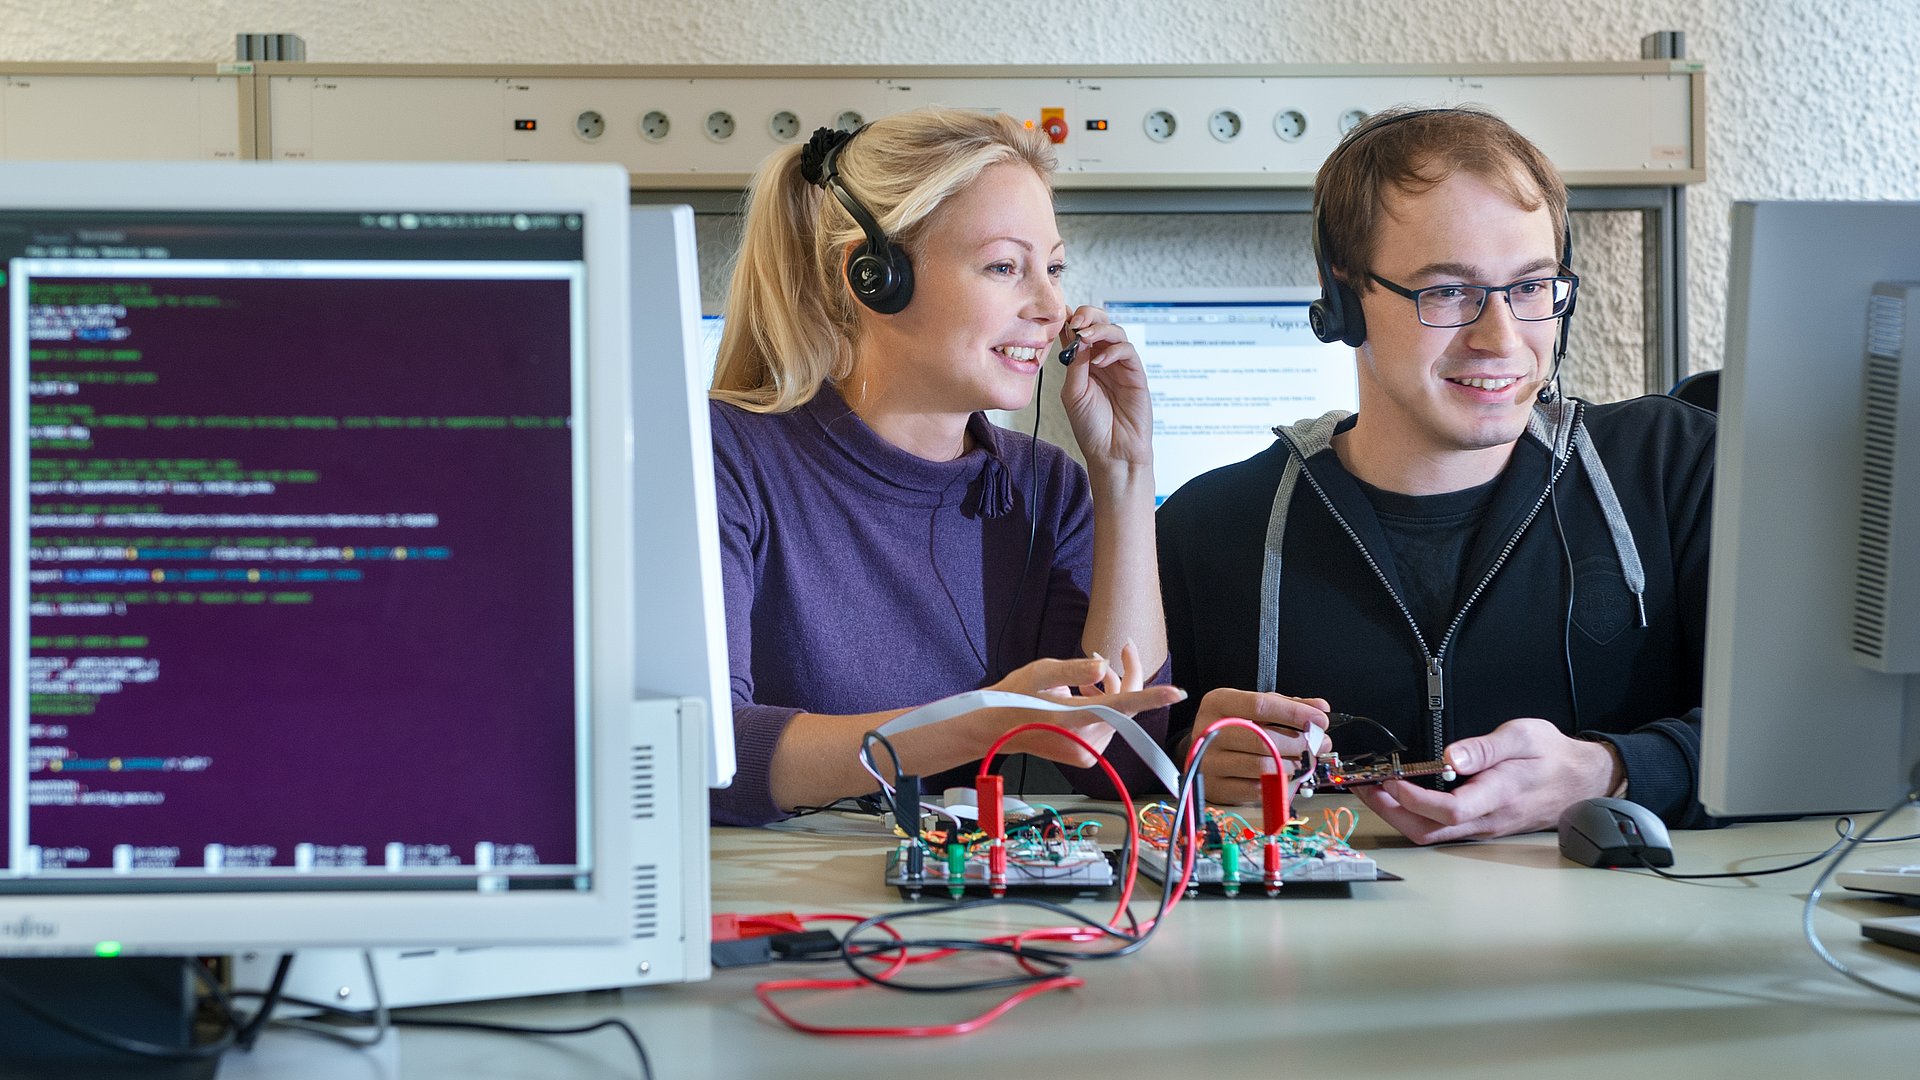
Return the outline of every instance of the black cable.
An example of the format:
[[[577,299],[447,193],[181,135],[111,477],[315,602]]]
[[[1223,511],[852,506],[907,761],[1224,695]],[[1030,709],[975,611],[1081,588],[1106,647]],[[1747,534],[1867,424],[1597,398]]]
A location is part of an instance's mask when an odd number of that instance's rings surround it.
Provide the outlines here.
[[[877,817],[884,816],[890,809],[882,804],[874,794],[850,797],[843,797],[823,806],[801,806],[795,807],[789,819],[830,812],[845,813]]]
[[[279,1001],[294,958],[293,953],[282,953],[278,959],[267,990],[263,994],[261,1003],[251,1020],[239,1029],[236,1035],[236,1045],[243,1050],[250,1050],[266,1025]]]
[[[1030,474],[1028,496],[1029,539],[1021,573],[1014,586],[1008,608],[995,639],[990,655],[991,666],[987,677],[996,681],[1007,673],[1003,666],[1003,645],[1031,569],[1037,546],[1038,450],[1045,368],[1045,358],[1036,374],[1036,384],[1033,402],[1035,414],[1029,447]],[[1028,755],[1021,754],[1019,762],[1019,775],[1014,788],[1016,797],[1025,799]],[[1005,762],[992,770],[998,773]]]
[[[1556,536],[1560,544],[1567,573],[1566,606],[1563,621],[1563,655],[1571,709],[1572,731],[1577,733],[1581,730],[1580,711],[1575,670],[1571,646],[1571,633],[1577,586],[1575,567],[1557,504],[1557,485],[1550,480],[1548,491],[1549,504]]]
[[[841,939],[841,958],[858,978],[877,986],[917,993],[955,993],[1014,988],[1069,974],[1073,961],[1114,959],[1140,951],[1158,930],[1180,887],[1180,875],[1173,868],[1185,864],[1180,845],[1187,831],[1181,825],[1192,811],[1190,801],[1201,786],[1199,765],[1224,728],[1204,736],[1177,793],[1160,900],[1152,927],[1140,933],[1138,919],[1129,906],[1124,915],[1130,928],[1126,932],[1058,903],[1025,897],[1010,896],[975,899],[945,906],[912,908],[874,916],[852,926]],[[859,935],[897,921],[991,907],[1016,906],[1042,910],[1082,925],[1103,936],[1124,943],[1118,948],[1102,952],[1053,948],[1034,944],[939,938],[923,939],[883,937],[862,942]],[[1042,965],[1047,971],[934,985],[899,982],[862,966],[861,961],[895,956],[914,949],[941,949],[992,953]]]
[[[476,1031],[501,1034],[532,1036],[566,1036],[587,1034],[610,1027],[619,1030],[633,1047],[640,1063],[642,1077],[649,1080],[653,1077],[650,1059],[639,1036],[624,1020],[609,1018],[587,1024],[569,1027],[545,1027],[466,1020],[395,1016],[388,1021],[395,1026]],[[313,1009],[339,1018],[366,1021],[373,1020],[373,1013],[347,1009],[308,999],[286,996],[282,1000],[301,1007]]]
[[[392,1026],[390,1012],[386,1005],[380,983],[376,965],[371,950],[361,950],[359,954],[365,970],[373,1007],[362,1014],[371,1019],[372,1034],[365,1037],[357,1037],[336,1026],[323,1024],[304,1018],[289,1018],[278,1022],[278,1026],[298,1029],[328,1040],[361,1049],[369,1048],[382,1042]]]
[[[1844,858],[1843,854],[1836,854],[1829,864],[1822,869],[1810,888],[1802,909],[1802,933],[1809,945],[1820,959],[1839,974],[1864,987],[1911,1004],[1920,1004],[1920,995],[1881,983],[1854,970],[1827,949],[1815,930],[1814,917],[1824,887]],[[1920,787],[1907,792],[1871,823],[1862,835],[1861,842],[1879,842],[1870,835],[1886,823],[1899,811],[1920,802]]]
[[[861,758],[875,775],[881,772],[871,755],[871,743],[878,742],[885,748],[892,761],[896,788],[904,770],[896,750],[887,737],[876,730],[870,730],[863,735],[860,748]]]
[[[1037,375],[1033,401],[1035,414],[1029,448],[1030,474],[1028,497],[1029,539],[1023,568],[1012,592],[1012,598],[995,639],[990,656],[992,667],[988,674],[995,681],[1004,676],[1002,649],[1032,565],[1037,545],[1038,451],[1038,431],[1040,426],[1045,369],[1044,357]],[[1022,790],[1024,786],[1024,772],[1022,778]]]
[[[0,975],[0,995],[49,1025],[94,1045],[131,1056],[171,1061],[203,1061],[217,1058],[235,1045],[238,1026],[231,1000],[198,960],[191,960],[187,962],[196,977],[210,992],[223,1012],[228,1027],[219,1038],[209,1043],[185,1047],[169,1046],[107,1032],[73,1020],[45,1007]]]
[[[1835,819],[1834,826],[1839,837],[1832,845],[1817,854],[1797,862],[1782,866],[1758,870],[1696,874],[1673,873],[1643,862],[1636,867],[1622,867],[1622,869],[1645,869],[1662,878],[1673,880],[1703,880],[1762,876],[1800,869],[1814,864],[1850,845],[1909,842],[1920,839],[1920,833],[1894,837],[1870,837],[1864,834],[1857,836],[1853,833],[1855,821],[1851,815],[1844,815]],[[1639,858],[1639,852],[1630,852],[1634,857]]]
[[[1392,730],[1385,725],[1370,717],[1338,712],[1329,713],[1329,723],[1326,730],[1329,738],[1339,731],[1349,726],[1369,726],[1385,736],[1390,743],[1389,753],[1405,753],[1408,749]],[[1297,735],[1305,734],[1303,730],[1284,725],[1276,724],[1271,726],[1283,728]]]

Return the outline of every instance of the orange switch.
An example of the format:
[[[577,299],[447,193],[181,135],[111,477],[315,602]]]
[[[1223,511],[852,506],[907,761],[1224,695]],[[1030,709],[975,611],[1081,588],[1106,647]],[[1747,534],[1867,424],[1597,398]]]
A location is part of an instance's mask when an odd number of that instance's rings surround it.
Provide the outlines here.
[[[1041,128],[1052,144],[1061,144],[1067,139],[1068,129],[1064,108],[1042,108],[1041,113]]]

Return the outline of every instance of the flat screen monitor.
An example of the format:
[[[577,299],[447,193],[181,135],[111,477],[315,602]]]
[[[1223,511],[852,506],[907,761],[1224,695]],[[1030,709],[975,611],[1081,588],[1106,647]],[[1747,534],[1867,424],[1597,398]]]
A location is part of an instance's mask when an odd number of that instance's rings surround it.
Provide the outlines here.
[[[1353,349],[1315,339],[1307,320],[1307,307],[1319,294],[1316,289],[1294,288],[1243,290],[1188,288],[1114,294],[1102,302],[1109,315],[1138,347],[1147,373],[1153,402],[1156,503],[1164,500],[1187,481],[1207,471],[1251,457],[1273,443],[1272,428],[1337,410],[1355,411],[1359,407]]]
[[[627,176],[615,167],[218,164],[0,167],[7,384],[6,737],[0,752],[0,954],[195,953],[284,946],[616,942],[631,936],[635,591],[633,457],[650,449],[632,423]],[[685,365],[654,376],[686,398]],[[692,498],[650,514],[694,516]]]
[[[1920,203],[1756,203],[1734,205],[1726,355],[1721,387],[1704,694],[1701,799],[1710,812],[1733,815],[1838,812],[1886,807],[1904,793],[1920,753],[1920,682],[1910,645],[1920,630],[1920,604],[1908,602],[1920,561],[1920,541],[1912,527],[1920,510],[1920,411],[1920,357],[1913,348],[1920,315],[1887,306],[1899,289],[1875,291],[1881,283],[1920,282]],[[1904,590],[1908,600],[1888,605],[1881,601]]]

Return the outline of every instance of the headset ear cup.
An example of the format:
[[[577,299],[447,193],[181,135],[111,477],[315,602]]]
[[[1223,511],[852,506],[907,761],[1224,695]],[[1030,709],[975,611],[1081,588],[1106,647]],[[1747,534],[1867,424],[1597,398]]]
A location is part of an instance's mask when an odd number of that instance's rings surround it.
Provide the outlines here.
[[[865,306],[879,314],[895,314],[904,309],[911,299],[913,288],[911,263],[899,248],[888,246],[882,254],[874,252],[870,244],[861,246],[848,262],[846,272],[848,284],[855,297]]]
[[[1308,313],[1310,328],[1318,340],[1325,343],[1331,343],[1341,340],[1344,335],[1344,328],[1338,314],[1336,302],[1324,295],[1309,304]]]
[[[1346,282],[1335,280],[1334,290],[1342,310],[1342,332],[1338,339],[1348,346],[1357,348],[1365,342],[1367,336],[1363,310],[1358,294]]]

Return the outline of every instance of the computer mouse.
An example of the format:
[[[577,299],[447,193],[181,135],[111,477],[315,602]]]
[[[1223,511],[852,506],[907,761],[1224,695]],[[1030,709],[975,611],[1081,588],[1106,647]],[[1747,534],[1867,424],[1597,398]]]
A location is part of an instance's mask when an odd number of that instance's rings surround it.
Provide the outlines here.
[[[1673,858],[1668,832],[1663,822],[1649,809],[1625,799],[1598,797],[1577,802],[1565,808],[1558,822],[1559,849],[1564,857],[1581,865],[1600,867],[1672,866]]]

